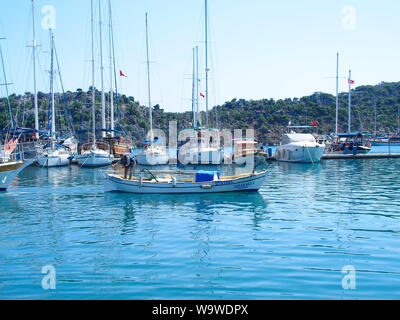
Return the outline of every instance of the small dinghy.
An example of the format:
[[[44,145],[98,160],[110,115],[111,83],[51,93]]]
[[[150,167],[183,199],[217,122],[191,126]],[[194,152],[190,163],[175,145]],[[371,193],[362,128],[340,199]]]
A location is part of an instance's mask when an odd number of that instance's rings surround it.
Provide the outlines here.
[[[257,192],[263,184],[269,171],[264,171],[238,175],[234,176],[220,176],[219,171],[173,171],[167,170],[151,171],[143,168],[140,176],[130,179],[124,179],[123,175],[110,174],[100,170],[99,171],[103,179],[105,192],[120,192],[144,194],[178,194],[201,193],[244,192]]]

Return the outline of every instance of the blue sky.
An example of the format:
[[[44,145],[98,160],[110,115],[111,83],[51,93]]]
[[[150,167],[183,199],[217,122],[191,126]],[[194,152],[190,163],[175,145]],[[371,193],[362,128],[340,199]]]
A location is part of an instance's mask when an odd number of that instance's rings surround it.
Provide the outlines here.
[[[213,106],[235,98],[252,99],[298,97],[318,91],[335,93],[336,52],[340,52],[340,91],[347,91],[347,75],[350,68],[357,85],[376,84],[382,81],[400,81],[400,43],[398,37],[400,26],[400,2],[395,0],[371,1],[367,0],[341,1],[288,0],[278,1],[254,0],[209,0],[210,30],[211,43],[210,64],[211,71],[210,102]],[[122,70],[129,77],[119,79],[119,90],[146,105],[145,38],[145,12],[149,13],[150,33],[150,52],[153,104],[158,103],[169,112],[190,110],[192,59],[192,48],[196,45],[200,46],[200,66],[204,70],[203,38],[204,0],[150,0],[144,1],[122,0],[112,0],[116,49],[117,68]],[[55,38],[65,89],[72,90],[79,88],[86,90],[90,85],[90,0],[36,0],[37,37],[40,44],[38,86],[40,91],[48,92],[49,46],[48,31],[41,28],[42,8],[51,4],[56,10]],[[14,84],[8,90],[15,92],[33,91],[31,49],[27,47],[32,41],[31,18],[31,0],[0,1],[0,37],[7,37],[2,43],[8,80]],[[343,21],[349,14],[342,11],[347,5],[355,9],[354,29],[344,28]],[[108,26],[104,23],[104,66],[108,68]],[[104,19],[107,20],[107,0],[102,0]],[[100,88],[100,72],[97,64],[96,87]],[[106,68],[105,87],[109,88],[109,76]],[[97,27],[95,36],[97,54],[99,36]],[[4,96],[4,88],[0,88],[0,93]],[[95,0],[97,16],[98,0]],[[201,85],[204,93],[204,80]]]

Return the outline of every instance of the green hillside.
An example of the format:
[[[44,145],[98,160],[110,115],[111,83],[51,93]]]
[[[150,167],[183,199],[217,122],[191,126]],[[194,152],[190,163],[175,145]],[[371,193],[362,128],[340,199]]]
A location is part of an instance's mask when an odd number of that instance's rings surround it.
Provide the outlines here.
[[[215,127],[218,118],[218,128],[239,129],[255,128],[258,140],[263,143],[277,143],[290,120],[295,125],[309,125],[312,119],[320,124],[319,133],[329,133],[335,131],[335,95],[317,92],[310,96],[299,98],[279,100],[270,99],[252,100],[234,99],[212,109],[210,113],[210,125]],[[377,105],[377,115],[378,131],[382,133],[395,133],[397,129],[397,116],[400,105],[400,82],[394,83],[384,83],[374,86],[361,86],[354,89],[352,93],[352,131],[374,131],[374,100]],[[119,100],[121,127],[137,144],[142,140],[148,129],[148,109],[138,104],[132,96],[120,95]],[[91,124],[91,92],[79,89],[75,92],[66,92],[66,99],[75,131],[90,128]],[[23,95],[11,95],[10,99],[17,125],[30,128],[34,127],[33,96],[30,92]],[[177,121],[179,129],[190,126],[192,115],[190,111],[179,113],[166,112],[157,104],[153,111],[154,127],[162,129],[167,133],[169,121]],[[339,97],[339,131],[347,131],[348,105],[348,93],[341,93]],[[57,93],[56,97],[58,114],[57,119],[57,127],[67,133],[68,125],[63,96]],[[49,99],[48,94],[38,93],[40,124],[42,129],[47,128],[47,123]],[[0,98],[0,127],[5,128],[9,122],[9,118],[6,98]],[[97,110],[96,117],[98,125],[100,122],[100,94],[96,89]],[[202,112],[203,122],[206,115]]]

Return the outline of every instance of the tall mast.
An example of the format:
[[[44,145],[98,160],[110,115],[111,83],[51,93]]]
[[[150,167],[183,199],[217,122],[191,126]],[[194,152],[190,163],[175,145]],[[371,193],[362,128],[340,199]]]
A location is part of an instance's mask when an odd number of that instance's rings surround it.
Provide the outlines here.
[[[110,122],[111,136],[114,137],[114,104],[113,99],[114,101],[113,93],[114,95],[113,84],[113,43],[112,39],[113,35],[112,24],[112,17],[111,0],[108,1],[109,5],[109,38],[110,70],[110,119],[111,117]]]
[[[348,105],[348,133],[351,133],[351,70],[349,70],[349,78],[348,80],[349,84]]]
[[[196,126],[196,120],[195,105],[196,105],[195,101],[196,97],[195,88],[196,75],[195,74],[195,48],[192,49],[193,57],[193,63],[192,82],[192,106],[193,122],[192,127],[195,128]]]
[[[146,60],[147,66],[147,70],[148,90],[148,103],[149,109],[150,129],[150,136],[151,140],[150,145],[154,144],[153,143],[153,136],[152,117],[151,97],[150,84],[150,68],[149,53],[148,34],[148,15],[147,12],[145,16],[146,18],[146,50],[147,62]]]
[[[376,138],[377,130],[377,108],[376,97],[374,100],[374,135]]]
[[[53,152],[55,148],[55,109],[54,88],[54,36],[51,29],[50,30],[50,37],[51,57],[51,61],[50,80],[51,100],[51,130],[50,134],[51,138],[51,145]]]
[[[337,60],[336,77],[336,134],[338,134],[338,120],[339,102],[338,90],[339,82],[339,53],[337,53]]]
[[[200,95],[199,88],[199,81],[200,83],[199,74],[199,64],[198,57],[199,49],[197,45],[196,48],[196,88],[196,119],[197,121],[196,126],[200,128],[201,124],[199,112],[199,93]]]
[[[397,122],[398,126],[397,131],[397,135],[400,135],[400,108],[398,105],[398,117]]]
[[[9,111],[11,123],[11,127],[13,130],[15,126],[12,112],[11,103],[10,103],[8,87],[9,83],[8,84],[7,80],[4,63],[3,55],[1,45],[0,43],[0,54],[1,58],[3,75],[4,79],[4,84],[1,85],[4,85],[6,90],[7,100]],[[0,38],[0,40],[4,40],[4,38]]]
[[[33,71],[34,91],[34,108],[35,128],[35,138],[39,137],[38,129],[39,130],[38,106],[37,88],[36,71],[36,32],[35,17],[34,4],[34,0],[32,0],[32,7],[33,27],[33,40],[32,44],[33,54]]]
[[[95,121],[96,120],[95,113],[95,71],[94,50],[94,15],[93,4],[93,0],[91,0],[91,47],[92,55],[91,59],[92,69],[92,126],[93,144],[93,148],[96,148],[96,137],[95,126],[96,128]]]
[[[99,0],[99,24],[100,44],[100,60],[101,80],[101,101],[102,107],[101,111],[102,117],[102,137],[106,137],[106,126],[105,107],[105,103],[104,82],[104,74],[103,55],[102,34],[102,25],[101,4],[101,0]]]
[[[205,61],[206,67],[205,65],[206,81],[206,93],[205,91],[206,99],[206,127],[208,130],[209,126],[208,109],[209,105],[208,88],[208,71],[209,73],[208,64],[208,13],[207,0],[205,0]]]

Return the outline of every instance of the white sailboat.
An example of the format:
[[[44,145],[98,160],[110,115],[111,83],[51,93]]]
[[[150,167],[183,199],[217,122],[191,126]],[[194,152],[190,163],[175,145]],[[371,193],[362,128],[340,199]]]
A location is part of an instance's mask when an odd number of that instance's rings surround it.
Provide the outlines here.
[[[104,149],[99,149],[96,140],[96,134],[95,107],[95,88],[94,84],[95,80],[94,49],[94,23],[93,0],[91,2],[91,20],[92,42],[92,110],[92,129],[93,141],[91,144],[87,144],[83,146],[80,154],[76,158],[79,165],[85,167],[97,167],[110,165],[114,160],[114,158],[110,151],[109,147]],[[100,47],[101,55],[100,53],[102,78],[103,80],[102,44],[101,19],[101,1],[99,1],[100,30]],[[102,80],[102,114],[106,115],[104,109],[105,102],[104,89]],[[103,128],[105,127],[105,121],[104,119]]]
[[[18,138],[10,138],[9,142],[5,143],[5,146],[0,145],[0,191],[5,191],[9,186],[14,179],[23,169],[32,164],[33,160],[24,160],[24,152],[17,152],[18,148]],[[2,64],[2,68],[4,80],[4,84],[1,84],[5,86],[10,117],[10,121],[11,129],[10,131],[15,129],[15,125],[12,110],[11,104],[9,99],[8,90],[8,86],[5,69],[1,45],[0,46],[0,55]],[[9,140],[7,137],[5,141]]]
[[[206,101],[206,119],[205,127],[201,126],[199,111],[199,97],[200,93],[199,88],[199,76],[198,49],[197,45],[193,53],[193,86],[192,95],[193,117],[193,129],[197,131],[198,140],[194,144],[191,140],[191,144],[181,148],[178,151],[178,158],[182,164],[189,164],[218,165],[223,163],[224,153],[220,145],[219,130],[215,129],[209,128],[209,101],[208,78],[209,69],[208,64],[208,6],[207,0],[205,0],[205,79],[205,85],[206,85],[204,97]],[[216,137],[216,141],[209,141],[209,136]]]
[[[146,45],[147,63],[148,97],[149,116],[150,130],[150,140],[148,145],[146,145],[144,150],[136,155],[137,164],[150,166],[159,165],[166,165],[169,161],[169,156],[167,153],[164,145],[154,143],[154,139],[152,117],[151,97],[150,86],[150,64],[149,57],[148,34],[148,16],[146,12]]]
[[[49,136],[49,144],[42,149],[39,153],[36,160],[41,167],[47,167],[66,166],[70,164],[70,158],[72,154],[64,147],[57,145],[56,137],[55,118],[55,108],[54,85],[54,36],[52,31],[50,29],[51,57],[50,81],[51,101],[51,128]]]

